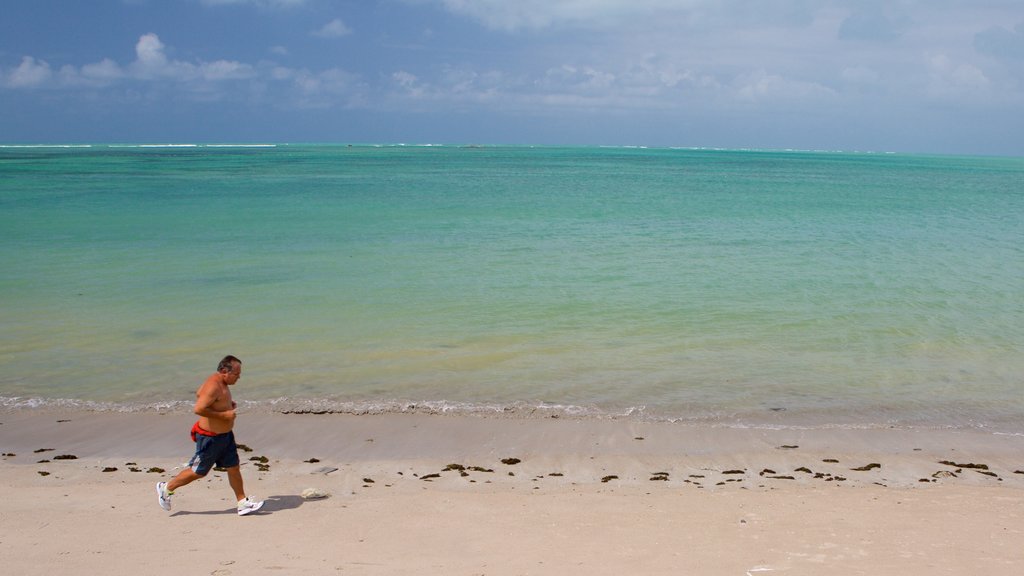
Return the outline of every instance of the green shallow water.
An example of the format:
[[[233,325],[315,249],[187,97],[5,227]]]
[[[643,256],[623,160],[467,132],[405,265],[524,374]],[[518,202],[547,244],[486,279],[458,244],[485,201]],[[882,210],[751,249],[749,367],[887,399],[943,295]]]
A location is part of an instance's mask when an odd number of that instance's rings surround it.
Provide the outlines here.
[[[402,409],[410,404],[441,405],[454,410],[527,408],[741,422],[804,417],[816,423],[915,424],[1016,428],[1024,414],[1024,250],[1024,159],[833,153],[595,148],[300,146],[257,148],[123,148],[97,145],[89,148],[0,148],[0,291],[0,394],[9,403],[66,399],[136,405],[189,399],[197,384],[226,352],[244,358],[246,370],[237,395],[286,406]]]

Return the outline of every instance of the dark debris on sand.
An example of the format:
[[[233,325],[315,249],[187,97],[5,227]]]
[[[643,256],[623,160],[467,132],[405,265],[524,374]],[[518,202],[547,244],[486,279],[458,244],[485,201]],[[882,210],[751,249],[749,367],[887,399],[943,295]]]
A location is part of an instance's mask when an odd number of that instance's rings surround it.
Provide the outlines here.
[[[851,471],[869,471],[873,469],[881,468],[881,464],[877,463],[870,463],[860,467],[852,468]]]

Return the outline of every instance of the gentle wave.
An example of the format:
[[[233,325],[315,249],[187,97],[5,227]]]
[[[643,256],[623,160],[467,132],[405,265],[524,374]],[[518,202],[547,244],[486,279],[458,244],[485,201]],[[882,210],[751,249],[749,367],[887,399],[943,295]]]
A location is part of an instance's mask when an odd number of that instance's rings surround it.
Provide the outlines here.
[[[94,146],[88,144],[78,145],[63,145],[49,144],[27,145],[6,145],[0,144],[0,148],[7,149],[68,149],[91,148]]]
[[[239,402],[240,410],[258,410],[290,414],[347,414],[360,415],[383,414],[434,414],[536,417],[621,418],[643,413],[642,408],[611,412],[592,407],[551,404],[534,404],[519,402],[507,405],[442,401],[405,401],[397,400],[375,401],[347,401],[312,399],[276,398],[278,399]],[[59,409],[104,412],[141,412],[189,410],[193,403],[186,401],[138,402],[109,402],[63,398],[19,397],[0,397],[0,409],[8,410]]]
[[[278,146],[275,144],[208,144],[203,146],[207,148],[275,148]]]
[[[192,403],[183,401],[168,401],[145,403],[121,403],[62,398],[18,397],[0,397],[0,409],[9,411],[16,410],[62,410],[104,412],[149,412],[182,410],[191,408]]]
[[[896,429],[981,431],[1004,436],[1024,436],[1024,432],[1012,423],[1001,426],[968,420],[912,421],[889,418],[883,413],[872,419],[838,419],[833,415],[803,413],[783,414],[770,412],[757,414],[699,414],[683,415],[659,414],[642,405],[612,410],[597,407],[543,403],[516,402],[508,404],[443,401],[412,401],[406,400],[352,401],[317,399],[278,398],[273,400],[239,401],[239,411],[245,412],[305,415],[379,415],[404,414],[475,417],[530,420],[550,419],[624,421],[652,423],[666,423],[714,428],[765,430],[875,430]],[[64,398],[52,399],[33,397],[0,397],[0,411],[47,410],[123,413],[174,412],[191,412],[192,403],[188,401],[140,402],[105,402]]]

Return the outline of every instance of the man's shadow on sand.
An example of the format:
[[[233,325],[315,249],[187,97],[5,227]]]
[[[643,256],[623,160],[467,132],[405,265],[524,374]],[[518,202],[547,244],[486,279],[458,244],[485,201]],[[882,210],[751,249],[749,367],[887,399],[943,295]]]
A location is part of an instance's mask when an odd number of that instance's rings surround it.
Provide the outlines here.
[[[264,506],[259,510],[248,515],[253,516],[264,515],[270,513],[296,509],[303,505],[304,501],[302,497],[295,495],[277,495],[264,498]],[[178,511],[171,514],[171,516],[204,515],[216,515],[237,514],[237,510],[234,508],[223,510],[199,511]]]

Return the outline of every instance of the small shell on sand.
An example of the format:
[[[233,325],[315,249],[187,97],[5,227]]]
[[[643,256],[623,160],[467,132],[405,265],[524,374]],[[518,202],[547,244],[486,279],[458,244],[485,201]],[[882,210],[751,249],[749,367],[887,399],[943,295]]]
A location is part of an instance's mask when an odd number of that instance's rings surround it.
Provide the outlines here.
[[[308,500],[321,499],[329,497],[331,495],[329,493],[319,489],[310,487],[302,491],[301,496],[303,499]]]

